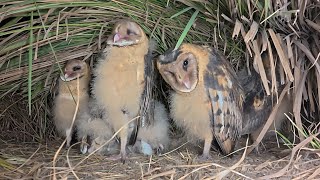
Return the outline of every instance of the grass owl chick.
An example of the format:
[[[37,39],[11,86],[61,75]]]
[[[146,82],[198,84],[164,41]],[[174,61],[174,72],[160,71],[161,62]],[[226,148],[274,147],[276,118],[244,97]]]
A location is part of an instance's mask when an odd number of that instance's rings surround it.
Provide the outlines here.
[[[160,56],[157,62],[157,67],[164,80],[171,86],[173,90],[171,94],[170,107],[170,112],[171,116],[178,126],[182,127],[186,132],[204,141],[204,147],[201,159],[206,159],[210,157],[209,152],[213,139],[217,142],[223,154],[228,154],[233,151],[236,141],[240,136],[242,125],[242,91],[240,86],[237,82],[234,72],[229,63],[225,58],[212,48],[190,44],[183,44],[176,50],[168,50],[165,54]]]
[[[55,126],[58,132],[62,136],[67,137],[67,147],[69,147],[71,141],[73,130],[71,126],[73,119],[74,114],[76,110],[76,103],[79,97],[79,106],[78,112],[76,116],[76,120],[85,110],[89,99],[88,90],[89,83],[90,79],[90,70],[88,65],[84,61],[78,60],[69,60],[66,64],[63,70],[63,75],[61,75],[58,84],[58,91],[57,95],[54,100],[54,108],[53,106],[54,117],[53,118]],[[78,82],[79,84],[79,96],[77,91]]]
[[[152,60],[147,58],[149,53],[149,42],[147,36],[138,24],[131,21],[123,20],[114,25],[112,32],[107,41],[108,46],[105,50],[105,55],[99,61],[94,72],[95,79],[93,85],[93,92],[94,96],[97,100],[98,105],[104,107],[108,115],[105,119],[116,133],[120,128],[121,130],[119,134],[121,146],[120,154],[116,159],[120,158],[123,162],[126,158],[126,147],[129,137],[132,137],[131,134],[137,134],[136,128],[133,128],[135,132],[131,132],[128,123],[139,115],[139,111],[141,108],[141,101],[148,96],[144,92],[146,84],[146,75],[145,70],[149,68],[145,65]],[[131,126],[138,127],[136,121],[131,121]]]

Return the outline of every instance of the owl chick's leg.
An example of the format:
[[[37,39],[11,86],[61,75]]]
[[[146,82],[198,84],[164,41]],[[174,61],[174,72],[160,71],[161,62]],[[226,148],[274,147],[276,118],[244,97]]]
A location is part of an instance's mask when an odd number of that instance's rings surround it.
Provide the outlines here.
[[[70,146],[70,145],[72,138],[72,128],[68,128],[66,131],[66,142],[67,140],[66,144],[66,148],[69,148]]]
[[[202,161],[206,160],[211,159],[210,151],[211,145],[213,139],[213,135],[206,137],[204,141],[204,146],[202,155],[197,158],[201,161]]]
[[[111,156],[111,159],[114,160],[119,160],[119,159],[124,163],[126,159],[126,147],[128,139],[128,125],[129,119],[126,112],[124,111],[121,113],[117,112],[115,113],[109,112],[110,118],[111,119],[112,119],[115,131],[117,131],[120,129],[121,129],[119,133],[120,141],[120,152],[119,154],[115,156]]]
[[[124,163],[126,159],[126,146],[128,139],[128,132],[127,128],[124,128],[120,133],[120,157],[122,162]]]
[[[257,129],[257,130],[253,132],[249,135],[251,143],[254,143],[258,137],[260,133],[263,128],[263,126]],[[266,150],[265,149],[261,141],[254,149],[254,151],[256,154],[260,154],[262,151],[262,149]]]

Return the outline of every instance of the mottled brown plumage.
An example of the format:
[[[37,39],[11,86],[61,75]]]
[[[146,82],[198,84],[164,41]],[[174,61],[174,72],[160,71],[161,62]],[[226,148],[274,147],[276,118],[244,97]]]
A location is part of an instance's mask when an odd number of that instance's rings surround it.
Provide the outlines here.
[[[76,119],[81,115],[87,106],[89,98],[88,91],[88,87],[90,79],[90,70],[88,65],[84,62],[80,60],[69,60],[63,70],[63,75],[61,75],[58,84],[58,93],[55,98],[53,110],[54,114],[54,118],[53,119],[57,130],[61,136],[67,137],[67,147],[71,146],[70,145],[71,137],[73,130],[71,126],[73,119],[74,114],[76,110],[76,102],[79,97],[79,107]],[[80,93],[78,97],[77,87],[77,83],[79,83],[79,91]]]
[[[149,42],[147,37],[141,28],[137,23],[129,21],[121,21],[116,23],[111,34],[108,39],[107,42],[109,46],[105,50],[105,56],[101,59],[100,59],[94,72],[95,78],[93,85],[93,92],[98,104],[105,108],[109,118],[104,119],[109,123],[115,132],[122,128],[119,134],[121,145],[121,150],[119,156],[120,159],[124,161],[126,157],[126,146],[131,133],[128,125],[129,121],[138,116],[141,102],[144,97],[143,94],[145,87],[145,61],[148,60],[144,58],[148,53]],[[130,126],[137,127],[135,121],[132,121]]]
[[[216,51],[211,48],[207,47],[190,44],[183,44],[176,50],[170,50],[158,58],[157,66],[163,78],[172,88],[170,110],[171,116],[177,124],[185,129],[185,131],[199,138],[204,141],[204,146],[202,158],[208,158],[212,141],[215,139],[218,143],[223,154],[228,154],[232,152],[236,141],[239,138],[242,126],[242,90],[238,83],[233,70],[226,59]]]
[[[244,104],[243,120],[243,124],[242,135],[249,134],[251,141],[255,141],[260,133],[270,115],[273,108],[277,102],[277,98],[276,95],[267,95],[265,91],[258,73],[253,69],[250,76],[245,70],[241,70],[238,74],[239,79],[244,90],[245,90],[246,96]],[[269,127],[268,131],[278,131],[282,130],[285,123],[286,118],[285,113],[288,115],[292,111],[293,105],[292,98],[287,93],[282,100],[275,116],[273,124]],[[270,67],[265,67],[268,79],[271,79],[270,71]],[[284,87],[279,85],[279,82],[277,85],[281,93]]]

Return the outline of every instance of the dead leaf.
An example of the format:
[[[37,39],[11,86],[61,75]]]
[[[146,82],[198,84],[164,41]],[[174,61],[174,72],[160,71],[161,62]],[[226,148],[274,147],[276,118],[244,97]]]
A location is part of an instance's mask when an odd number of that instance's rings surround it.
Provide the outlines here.
[[[247,43],[251,40],[252,41],[255,37],[257,33],[259,28],[259,24],[255,21],[253,21],[250,27],[250,29],[244,38],[245,43]]]
[[[268,81],[266,75],[266,74],[262,61],[259,48],[257,42],[257,40],[255,40],[254,39],[253,44],[255,55],[255,60],[257,63],[259,71],[260,76],[262,80],[262,82],[266,91],[267,95],[270,95],[270,90],[268,85]]]
[[[242,26],[242,24],[237,18],[235,25],[232,36],[233,39],[236,35],[237,38],[239,34]]]
[[[305,19],[306,23],[311,27],[320,33],[320,26],[312,21],[308,19]]]
[[[285,55],[280,43],[280,42],[276,35],[272,29],[268,29],[270,35],[275,46],[275,48],[280,58],[280,61],[284,69],[286,74],[291,82],[295,79],[294,78],[291,71],[289,64],[289,62],[286,56]]]

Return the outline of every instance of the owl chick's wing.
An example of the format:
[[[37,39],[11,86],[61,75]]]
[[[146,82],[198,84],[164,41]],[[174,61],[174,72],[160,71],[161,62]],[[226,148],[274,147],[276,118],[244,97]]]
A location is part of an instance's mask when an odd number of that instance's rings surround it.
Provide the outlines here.
[[[139,127],[142,127],[147,126],[153,123],[154,119],[154,109],[155,103],[154,101],[156,94],[155,95],[156,89],[155,83],[156,79],[155,74],[155,69],[154,58],[153,53],[155,49],[156,48],[153,40],[150,40],[149,43],[148,53],[145,55],[144,62],[145,66],[144,79],[144,89],[141,98],[140,102],[139,117],[133,129],[133,131],[131,135],[129,140],[129,144],[132,145],[136,142],[137,134],[138,136]]]
[[[210,59],[205,72],[204,77],[205,85],[209,99],[209,103],[211,106],[212,112],[211,117],[212,123],[214,127],[213,130],[215,138],[220,147],[222,151],[225,155],[231,153],[234,147],[235,143],[234,141],[239,138],[242,126],[242,104],[243,98],[241,86],[239,84],[234,72],[229,63],[224,57],[220,55],[215,51],[211,49]]]

